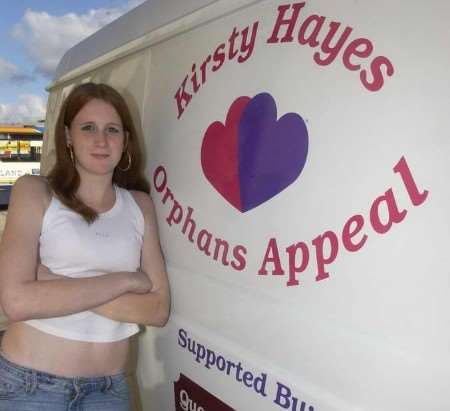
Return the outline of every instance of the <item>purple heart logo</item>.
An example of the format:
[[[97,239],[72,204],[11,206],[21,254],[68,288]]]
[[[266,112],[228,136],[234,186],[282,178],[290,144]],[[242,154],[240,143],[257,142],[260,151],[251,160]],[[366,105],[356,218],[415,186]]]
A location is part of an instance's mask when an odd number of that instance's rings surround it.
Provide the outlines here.
[[[245,212],[254,208],[274,197],[295,181],[301,173],[306,161],[308,149],[308,133],[303,119],[297,113],[288,113],[277,120],[277,108],[273,97],[267,93],[261,93],[252,98],[240,97],[231,105],[225,125],[216,121],[209,127],[204,137],[202,147],[202,168],[207,179],[226,200],[241,212]]]

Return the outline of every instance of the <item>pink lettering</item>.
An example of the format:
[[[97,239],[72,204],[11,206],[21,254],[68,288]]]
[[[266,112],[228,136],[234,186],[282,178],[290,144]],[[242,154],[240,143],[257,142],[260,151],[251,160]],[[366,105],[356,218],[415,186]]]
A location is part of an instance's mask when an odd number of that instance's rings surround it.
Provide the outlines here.
[[[426,199],[428,195],[428,191],[424,190],[420,192],[415,182],[406,160],[403,156],[399,161],[394,168],[394,172],[399,173],[406,188],[411,201],[414,206],[418,206],[422,204]]]
[[[308,265],[309,259],[309,252],[308,248],[306,244],[302,242],[299,242],[294,245],[292,245],[286,248],[289,258],[289,279],[285,285],[290,286],[299,285],[299,282],[296,277],[296,274],[304,271]],[[299,249],[301,252],[301,262],[299,266],[296,265],[296,256]]]
[[[291,5],[288,4],[284,5],[280,5],[278,8],[278,15],[276,23],[273,31],[271,37],[267,41],[267,43],[276,43],[280,42],[280,39],[278,38],[280,29],[282,25],[288,25],[285,36],[281,39],[281,43],[288,42],[293,42],[293,36],[292,34],[294,29],[301,9],[305,6],[305,1],[300,3],[295,3]],[[290,18],[285,18],[285,14],[292,6],[293,12]]]
[[[406,217],[407,211],[405,210],[399,211],[396,202],[392,189],[388,189],[384,195],[378,197],[373,203],[370,212],[370,219],[372,226],[377,233],[382,234],[388,232],[394,223],[398,223],[402,221]],[[384,204],[387,210],[388,216],[387,220],[384,224],[381,220],[380,213],[380,206]]]
[[[361,230],[364,224],[364,219],[362,215],[353,215],[345,224],[342,233],[342,241],[346,249],[351,252],[355,252],[360,250],[364,245],[368,237],[365,233],[359,241],[355,243],[352,241],[353,237],[357,235]]]
[[[327,231],[321,235],[317,236],[312,242],[316,250],[317,272],[316,281],[320,281],[329,277],[329,272],[325,271],[325,265],[329,265],[336,259],[338,252],[338,239],[336,235],[333,231]],[[329,246],[329,254],[326,258],[324,255],[324,244],[326,239]]]
[[[178,115],[177,117],[180,118],[188,104],[189,104],[192,98],[192,94],[189,93],[185,91],[187,80],[188,80],[188,76],[186,76],[183,81],[181,85],[177,91],[175,95],[176,103],[177,103]]]
[[[344,52],[343,57],[343,62],[345,67],[351,71],[355,71],[360,69],[361,65],[352,63],[350,60],[353,55],[359,57],[366,58],[370,56],[373,50],[373,46],[371,42],[366,39],[360,38],[355,40],[354,40],[349,44]]]
[[[272,271],[272,275],[284,275],[284,272],[282,268],[277,243],[275,238],[270,239],[270,240],[266,250],[265,256],[261,267],[258,272],[259,275],[267,275],[268,273],[266,267],[267,263],[273,263],[274,267]]]

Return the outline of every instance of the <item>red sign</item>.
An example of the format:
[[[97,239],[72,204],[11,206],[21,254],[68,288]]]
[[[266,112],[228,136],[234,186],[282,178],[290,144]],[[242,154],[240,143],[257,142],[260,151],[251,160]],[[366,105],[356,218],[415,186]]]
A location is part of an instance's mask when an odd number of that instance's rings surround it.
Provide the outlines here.
[[[235,411],[219,399],[182,374],[181,373],[178,381],[174,383],[175,405],[175,411]]]

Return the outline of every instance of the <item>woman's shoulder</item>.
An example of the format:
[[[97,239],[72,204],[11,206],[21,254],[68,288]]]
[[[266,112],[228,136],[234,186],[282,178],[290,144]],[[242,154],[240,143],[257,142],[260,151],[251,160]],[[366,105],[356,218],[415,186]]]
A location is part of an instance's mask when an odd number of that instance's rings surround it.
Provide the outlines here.
[[[145,218],[153,218],[154,213],[154,209],[153,202],[149,194],[145,192],[137,190],[129,190],[129,192],[141,210]]]
[[[35,201],[37,205],[41,201],[44,206],[47,205],[51,197],[51,191],[47,179],[42,176],[25,175],[18,178],[14,185],[12,192],[12,196],[18,201],[25,199],[28,201]]]

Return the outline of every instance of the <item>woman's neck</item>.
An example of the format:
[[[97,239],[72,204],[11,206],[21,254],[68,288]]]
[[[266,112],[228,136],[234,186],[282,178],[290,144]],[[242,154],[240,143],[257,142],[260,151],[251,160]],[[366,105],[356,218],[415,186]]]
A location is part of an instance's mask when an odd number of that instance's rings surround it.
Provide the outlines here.
[[[84,178],[80,175],[80,185],[76,193],[77,197],[84,202],[84,203],[98,212],[102,212],[111,208],[115,202],[115,193],[113,186],[112,179],[104,176]]]

